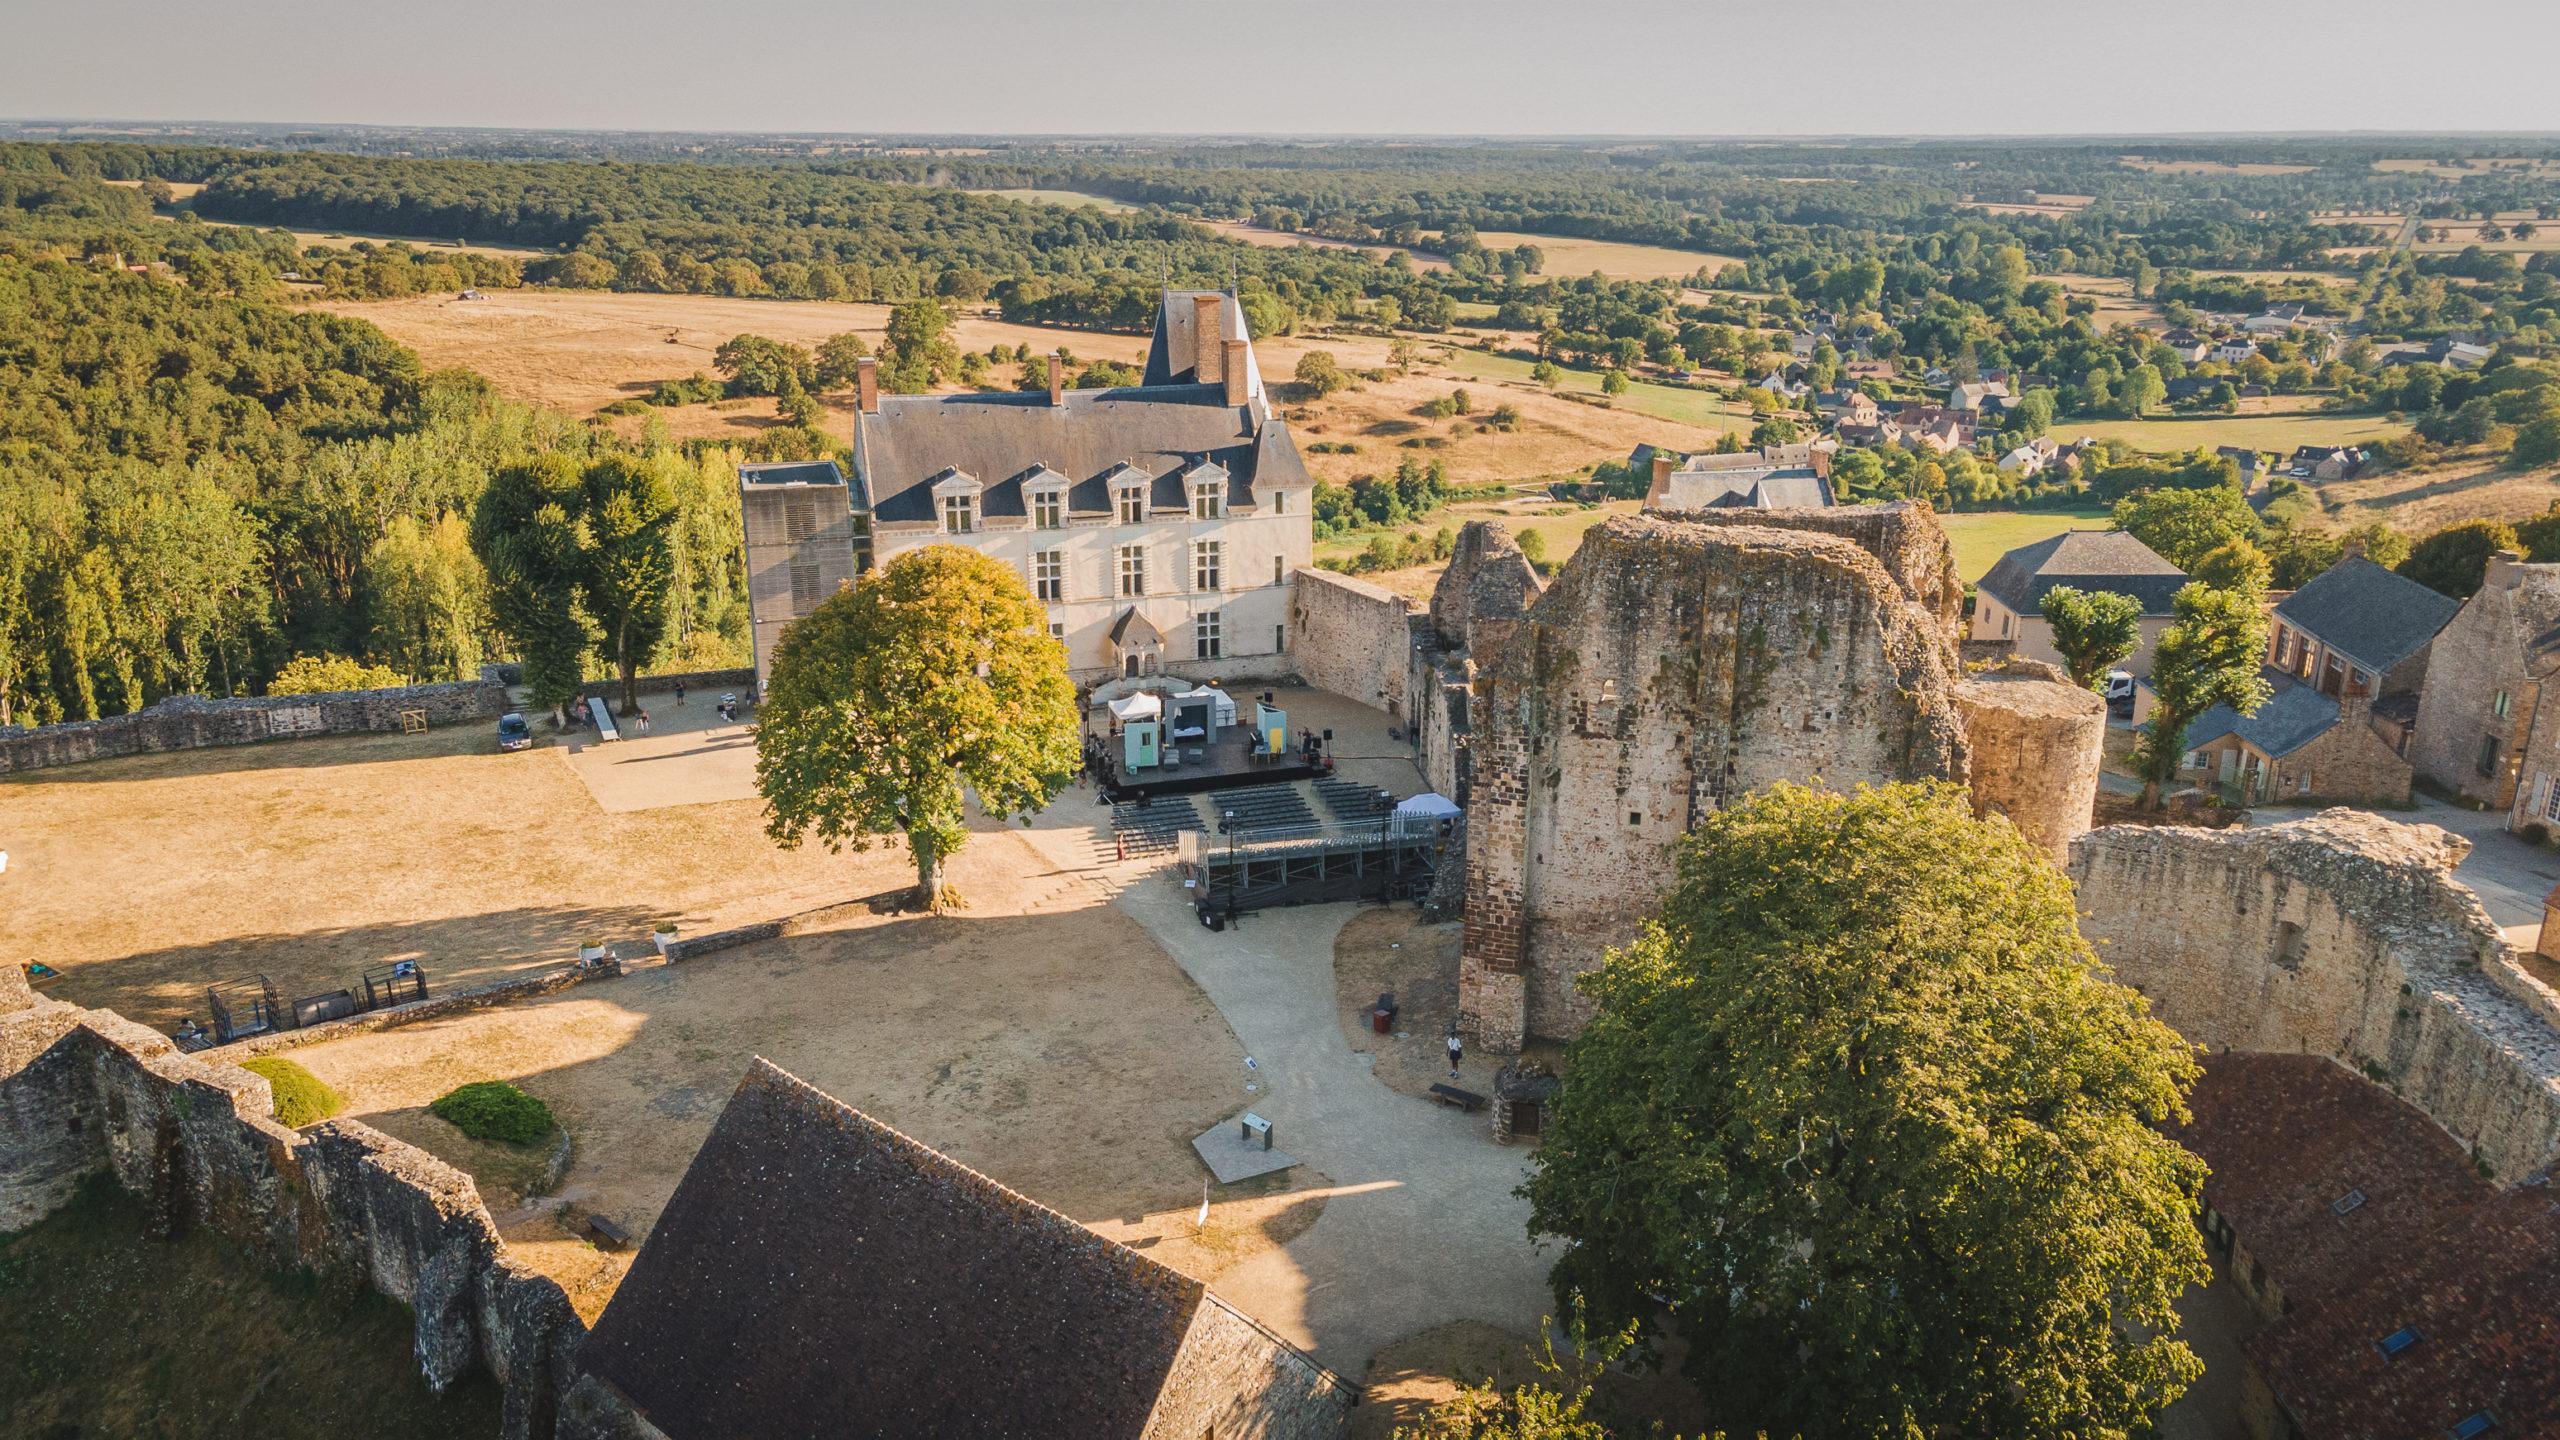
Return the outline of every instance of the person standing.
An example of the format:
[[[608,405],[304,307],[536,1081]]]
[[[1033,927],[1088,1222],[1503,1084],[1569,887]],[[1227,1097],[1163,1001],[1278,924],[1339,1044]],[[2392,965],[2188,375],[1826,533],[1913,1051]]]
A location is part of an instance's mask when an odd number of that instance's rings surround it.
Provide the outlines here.
[[[1456,1025],[1453,1021],[1445,1034],[1445,1042],[1450,1068],[1450,1077],[1453,1081],[1459,1077],[1462,1058],[1462,1038]]]
[[[679,708],[684,703],[686,688],[685,683],[679,678],[673,685],[674,702]]]

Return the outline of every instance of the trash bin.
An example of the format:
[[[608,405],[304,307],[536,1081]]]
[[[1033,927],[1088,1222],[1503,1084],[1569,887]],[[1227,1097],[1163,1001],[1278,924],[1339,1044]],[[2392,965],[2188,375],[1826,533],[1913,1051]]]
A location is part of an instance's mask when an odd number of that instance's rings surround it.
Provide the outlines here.
[[[1394,1010],[1384,1007],[1373,1007],[1371,1017],[1374,1034],[1387,1035],[1392,1033],[1394,1017]]]

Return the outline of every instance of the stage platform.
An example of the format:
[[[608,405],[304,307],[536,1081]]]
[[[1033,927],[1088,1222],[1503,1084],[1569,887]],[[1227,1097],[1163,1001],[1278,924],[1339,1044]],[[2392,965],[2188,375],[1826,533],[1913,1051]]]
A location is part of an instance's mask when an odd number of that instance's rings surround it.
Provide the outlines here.
[[[1182,764],[1148,769],[1129,776],[1115,771],[1113,780],[1102,788],[1103,798],[1111,803],[1318,779],[1331,772],[1323,765],[1307,763],[1297,750],[1260,762],[1250,755],[1251,735],[1247,730],[1231,728],[1217,740],[1180,742]]]

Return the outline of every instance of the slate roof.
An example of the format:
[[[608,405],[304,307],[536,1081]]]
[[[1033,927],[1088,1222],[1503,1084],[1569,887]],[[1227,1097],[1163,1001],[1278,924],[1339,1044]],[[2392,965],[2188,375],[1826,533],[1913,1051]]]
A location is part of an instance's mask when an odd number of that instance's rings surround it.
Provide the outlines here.
[[[1140,384],[1147,387],[1199,384],[1194,345],[1196,296],[1213,295],[1220,299],[1221,339],[1250,339],[1239,300],[1221,291],[1165,290],[1159,305]],[[1249,344],[1245,351],[1249,393],[1259,395],[1262,391],[1257,361]]]
[[[1099,1236],[758,1059],[743,1079],[578,1355],[579,1367],[611,1383],[674,1440],[859,1435],[1140,1436],[1205,1290],[1194,1280]]]
[[[989,517],[1024,517],[1023,478],[1042,465],[1069,478],[1069,513],[1101,515],[1112,509],[1106,476],[1127,462],[1151,475],[1150,508],[1171,511],[1188,509],[1181,476],[1205,460],[1228,470],[1230,508],[1250,509],[1254,484],[1308,487],[1313,483],[1282,421],[1261,419],[1254,405],[1227,406],[1220,386],[1175,385],[1066,392],[1054,407],[1044,391],[886,397],[857,426],[856,459],[873,516],[886,523],[934,520],[931,483],[946,471],[964,472],[981,482],[980,514]]]
[[[2058,586],[2125,594],[2140,601],[2145,615],[2168,615],[2172,596],[2188,581],[2184,573],[2132,536],[2123,532],[2071,530],[2005,553],[1978,585],[2022,617],[2037,615],[2044,592]]]
[[[2549,1184],[2530,1182],[2501,1193],[2479,1177],[2459,1144],[2416,1108],[2326,1059],[2305,1056],[2227,1054],[2211,1057],[2189,1101],[2195,1120],[2177,1136],[2211,1166],[2205,1196],[2293,1301],[2293,1310],[2243,1344],[2301,1434],[2368,1440],[2444,1435],[2471,1416],[2488,1413],[2498,1435],[2547,1435],[2560,1429],[2560,1316],[2560,1219]],[[2377,1342],[2405,1328],[2416,1341],[2386,1358]],[[2351,1190],[2363,1198],[2342,1213],[2331,1208]]]
[[[2460,602],[2361,556],[2349,556],[2321,573],[2274,607],[2277,617],[2312,635],[2379,676],[2425,647],[2460,608]]]
[[[2218,704],[2197,717],[2188,730],[2185,746],[2191,751],[2228,735],[2236,735],[2266,755],[2281,759],[2313,741],[2336,724],[2341,710],[2337,701],[2273,666],[2261,666],[2261,673],[2273,691],[2254,716],[2241,716],[2228,705]]]
[[[1697,470],[1677,472],[1672,479],[1675,486],[1684,474],[1694,482],[1687,488],[1694,492],[1722,485],[1721,491],[1671,508],[1829,508],[1835,501],[1826,480],[1809,468],[1785,468],[1758,474],[1746,473],[1727,475]]]
[[[828,485],[843,485],[847,481],[834,460],[756,463],[738,466],[738,474],[742,484],[782,485],[793,484]]]

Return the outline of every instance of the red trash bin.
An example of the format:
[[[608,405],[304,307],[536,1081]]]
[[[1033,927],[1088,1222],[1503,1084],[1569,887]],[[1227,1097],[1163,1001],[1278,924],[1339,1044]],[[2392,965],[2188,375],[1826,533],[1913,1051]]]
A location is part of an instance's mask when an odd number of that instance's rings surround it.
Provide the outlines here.
[[[1372,1009],[1372,1024],[1374,1032],[1381,1035],[1391,1034],[1392,1030],[1394,1011],[1383,1007],[1377,1007]]]

